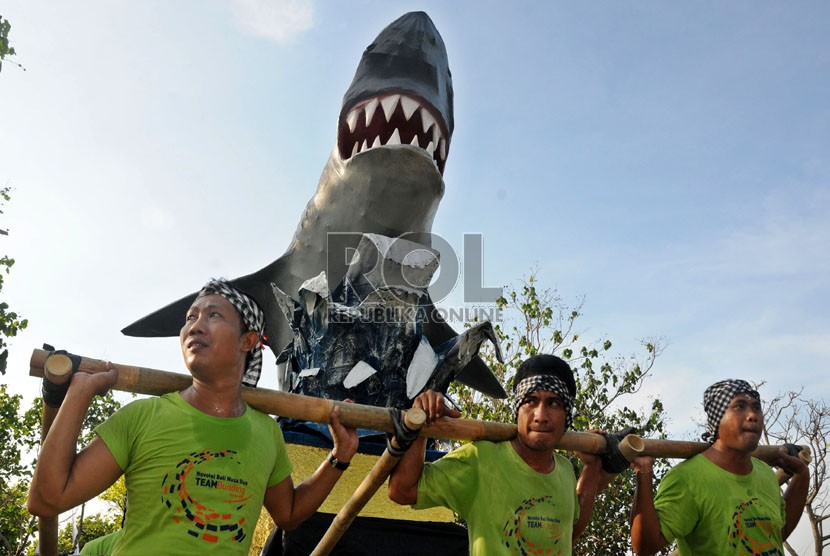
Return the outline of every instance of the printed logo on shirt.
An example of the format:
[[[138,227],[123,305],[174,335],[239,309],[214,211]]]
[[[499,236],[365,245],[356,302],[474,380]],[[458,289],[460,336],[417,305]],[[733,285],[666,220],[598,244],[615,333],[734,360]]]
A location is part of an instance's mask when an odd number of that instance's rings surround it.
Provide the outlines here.
[[[730,543],[733,547],[741,549],[748,556],[784,556],[783,552],[774,540],[774,526],[770,517],[766,517],[750,515],[757,509],[758,498],[752,498],[747,501],[738,505],[732,516],[732,521],[728,531]]]
[[[514,510],[512,518],[508,519],[503,529],[503,539],[505,547],[513,554],[527,555],[534,554],[557,555],[561,554],[560,540],[563,534],[563,529],[561,521],[557,515],[556,505],[553,501],[553,497],[549,495],[541,498],[530,498],[523,501],[521,505]],[[569,539],[571,533],[567,531]]]
[[[210,543],[228,540],[241,543],[246,537],[242,512],[250,498],[247,492],[248,482],[231,474],[234,463],[239,464],[236,458],[237,452],[230,450],[205,450],[191,453],[176,465],[176,469],[167,473],[162,481],[162,501],[173,513],[173,521],[186,526],[186,534]]]

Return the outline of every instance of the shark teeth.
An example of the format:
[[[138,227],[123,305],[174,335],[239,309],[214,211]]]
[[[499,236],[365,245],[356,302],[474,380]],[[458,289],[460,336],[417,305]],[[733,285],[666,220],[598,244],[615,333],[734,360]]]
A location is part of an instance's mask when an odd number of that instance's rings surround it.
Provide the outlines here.
[[[391,96],[384,97],[381,101],[382,108],[387,121],[391,120],[395,109],[397,108],[401,95],[393,95]]]
[[[365,118],[365,123],[366,127],[370,127],[375,112],[380,102],[376,99],[372,99],[369,103],[366,104],[364,108]]]
[[[402,144],[399,132],[400,131],[396,128],[393,132],[390,138],[387,143],[387,145],[397,145]]]
[[[353,111],[349,113],[347,119],[347,123],[351,132],[353,133],[355,131],[359,114],[358,115],[358,111]]]
[[[418,102],[411,98],[406,96],[401,96],[400,101],[406,119],[409,120],[413,114],[420,106]]]
[[[449,142],[444,130],[443,122],[439,121],[428,106],[417,99],[403,94],[391,94],[370,99],[355,106],[350,110],[339,126],[338,143],[341,157],[345,160],[374,148],[404,145],[421,148],[431,157],[442,174],[447,158]]]

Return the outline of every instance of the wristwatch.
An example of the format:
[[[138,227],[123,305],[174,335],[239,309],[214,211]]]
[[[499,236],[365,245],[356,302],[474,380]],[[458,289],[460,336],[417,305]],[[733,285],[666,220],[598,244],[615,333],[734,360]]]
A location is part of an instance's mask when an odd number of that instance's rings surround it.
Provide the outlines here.
[[[329,464],[333,467],[339,470],[344,471],[350,466],[350,462],[346,462],[338,460],[333,454],[333,452],[330,452],[327,459]]]

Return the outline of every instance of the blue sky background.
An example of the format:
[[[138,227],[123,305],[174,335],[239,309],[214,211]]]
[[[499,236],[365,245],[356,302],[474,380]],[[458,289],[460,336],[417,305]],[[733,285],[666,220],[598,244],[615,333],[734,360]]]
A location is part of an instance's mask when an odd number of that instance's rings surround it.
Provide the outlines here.
[[[588,338],[610,337],[622,354],[637,351],[640,338],[662,336],[669,342],[641,396],[662,396],[676,437],[696,434],[704,386],[728,376],[766,382],[764,396],[804,387],[812,398],[830,396],[830,67],[830,4],[819,2],[594,2],[376,1],[324,2],[240,0],[57,3],[5,0],[0,13],[12,22],[11,41],[26,72],[6,62],[0,77],[0,184],[15,188],[2,216],[3,251],[18,260],[3,289],[4,300],[30,320],[30,327],[13,342],[7,381],[13,390],[34,398],[39,384],[27,374],[30,351],[45,341],[86,356],[183,371],[177,340],[123,338],[121,327],[198,287],[212,276],[236,277],[257,270],[283,253],[334,144],[338,108],[363,50],[384,26],[408,10],[426,10],[445,39],[454,80],[456,126],[445,174],[446,192],[432,229],[461,251],[463,233],[484,233],[484,286],[514,284],[536,266],[542,284],[570,300],[587,296],[580,331]],[[267,358],[264,386],[275,387],[275,381]]]

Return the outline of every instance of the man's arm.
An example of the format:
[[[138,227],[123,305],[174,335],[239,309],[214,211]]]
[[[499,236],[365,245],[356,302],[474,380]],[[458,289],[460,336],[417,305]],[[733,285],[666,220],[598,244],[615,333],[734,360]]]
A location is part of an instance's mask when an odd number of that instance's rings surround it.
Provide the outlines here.
[[[808,493],[810,479],[809,468],[800,458],[789,456],[782,446],[778,459],[774,464],[792,475],[790,479],[786,490],[783,496],[785,501],[786,509],[785,514],[786,518],[785,525],[782,531],[782,538],[786,540],[796,527],[803,513]]]
[[[580,509],[579,519],[574,525],[572,537],[574,541],[582,534],[589,523],[597,495],[608,486],[614,476],[603,471],[600,457],[592,454],[576,452],[577,457],[583,461],[583,467],[576,488]]]
[[[122,471],[112,454],[100,438],[96,438],[80,452],[76,452],[76,446],[85,415],[95,394],[104,394],[117,380],[117,371],[107,362],[107,372],[93,374],[77,373],[73,376],[67,394],[42,446],[31,484],[28,500],[28,510],[33,515],[51,517],[85,502],[103,491],[117,480]]]
[[[325,500],[344,471],[330,465],[325,459],[311,476],[295,487],[290,476],[266,490],[264,504],[277,525],[284,530],[292,530],[314,513]],[[332,453],[337,460],[344,462],[350,462],[359,445],[356,429],[344,427],[339,420],[339,407],[335,407],[331,415],[332,420],[330,428],[334,442]]]
[[[669,545],[661,532],[659,519],[654,505],[653,494],[653,469],[654,457],[644,456],[635,458],[632,464],[636,474],[636,491],[632,511],[631,528],[632,548],[635,554],[642,556],[650,556]]]
[[[388,487],[388,495],[391,500],[402,505],[411,505],[417,503],[418,484],[424,465],[426,438],[419,436],[401,458],[390,475]],[[456,418],[460,416],[460,412],[447,407],[444,396],[440,393],[428,390],[414,399],[413,406],[424,410],[427,416],[427,424],[433,423],[439,418],[445,416]]]
[[[411,505],[417,503],[418,484],[424,465],[424,458],[426,441],[426,437],[418,437],[400,459],[390,474],[388,484],[388,497],[393,501],[401,505]]]

